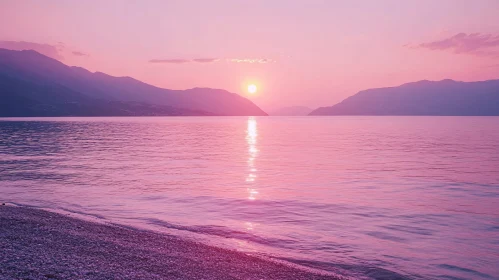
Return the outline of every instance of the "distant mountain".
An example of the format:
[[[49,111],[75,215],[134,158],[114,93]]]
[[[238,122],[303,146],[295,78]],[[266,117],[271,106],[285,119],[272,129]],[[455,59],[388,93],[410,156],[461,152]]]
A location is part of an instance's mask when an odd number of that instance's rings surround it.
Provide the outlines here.
[[[304,106],[292,106],[290,107],[286,107],[280,108],[274,111],[270,112],[270,115],[281,116],[305,116],[309,114],[309,113],[313,111],[314,110]]]
[[[311,112],[310,115],[421,115],[442,116],[446,115],[453,116],[476,116],[499,115],[499,80],[495,80],[476,82],[460,82],[451,80],[433,81],[425,81],[427,80],[406,84],[396,87],[373,89],[362,91],[331,107],[321,107]]]
[[[185,90],[172,90],[160,88],[147,84],[129,77],[115,77],[99,72],[93,73],[83,68],[69,66],[31,50],[27,51],[16,51],[0,49],[0,116],[55,116],[76,115],[80,116],[91,115],[126,115],[267,115],[264,111],[247,99],[233,93],[218,89],[200,88]]]
[[[48,116],[170,116],[193,115],[213,115],[207,112],[184,109],[181,109],[169,106],[154,105],[136,102],[128,102],[94,99],[88,97],[78,92],[76,92],[62,86],[52,84],[42,85],[24,80],[20,80],[0,75],[0,117],[25,117]]]

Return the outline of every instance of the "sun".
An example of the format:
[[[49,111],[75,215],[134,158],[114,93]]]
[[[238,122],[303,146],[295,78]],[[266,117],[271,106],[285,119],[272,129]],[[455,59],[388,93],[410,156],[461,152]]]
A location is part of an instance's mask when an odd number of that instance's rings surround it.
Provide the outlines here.
[[[253,84],[249,84],[247,89],[249,93],[253,94],[256,93],[257,89],[257,86]]]

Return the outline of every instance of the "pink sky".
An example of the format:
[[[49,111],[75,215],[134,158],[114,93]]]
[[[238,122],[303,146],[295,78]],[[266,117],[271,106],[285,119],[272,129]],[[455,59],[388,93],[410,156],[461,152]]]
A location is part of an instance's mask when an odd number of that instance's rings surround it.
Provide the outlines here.
[[[174,89],[198,87],[222,88],[246,96],[267,111],[281,106],[302,105],[313,107],[332,105],[362,89],[395,85],[423,79],[438,80],[448,78],[467,81],[499,78],[499,0],[380,0],[376,1],[294,0],[241,0],[181,1],[153,0],[138,1],[126,0],[96,0],[76,1],[54,0],[2,0],[0,4],[0,47],[17,48],[31,46],[52,55],[68,65],[75,65],[117,76],[130,76],[157,86]],[[244,90],[248,83],[255,83],[259,88],[258,94],[250,95]]]

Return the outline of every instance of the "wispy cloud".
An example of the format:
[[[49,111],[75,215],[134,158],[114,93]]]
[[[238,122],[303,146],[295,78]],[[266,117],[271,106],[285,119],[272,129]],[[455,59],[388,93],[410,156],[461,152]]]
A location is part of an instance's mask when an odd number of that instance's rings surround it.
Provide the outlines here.
[[[277,61],[271,59],[265,58],[245,58],[241,59],[237,58],[232,58],[234,59],[227,59],[228,61],[236,63],[264,63],[262,64],[275,62]]]
[[[72,54],[76,56],[89,56],[88,54],[78,51],[72,51]]]
[[[191,60],[185,59],[153,59],[148,61],[150,62],[148,63],[164,63],[169,64],[167,63],[175,64],[179,64],[191,62]]]
[[[200,58],[199,59],[195,59],[191,60],[194,62],[203,63],[209,63],[216,62],[220,60],[219,58]]]
[[[483,56],[495,56],[499,55],[499,35],[475,33],[468,34],[464,33],[459,33],[451,37],[431,42],[424,43],[414,46],[406,45],[413,48],[422,48],[432,50],[446,50],[458,54],[469,54]]]
[[[491,65],[486,65],[481,68],[499,68],[499,64],[495,64]]]
[[[73,50],[62,42],[58,42],[56,45],[37,43],[33,42],[19,41],[0,41],[0,48],[3,48],[11,50],[18,50],[16,51],[25,50],[33,50],[39,53],[44,55],[61,61],[64,60],[64,55],[71,55],[83,57],[89,56],[89,54],[79,51]]]
[[[36,43],[32,42],[18,41],[0,41],[0,48],[3,48],[13,50],[33,50],[38,52],[46,56],[59,60],[63,60],[64,58],[60,52],[60,45],[53,45]]]
[[[149,60],[149,63],[156,63],[173,64],[196,63],[212,63],[222,61],[233,63],[271,63],[276,62],[275,60],[266,58],[205,58],[185,59],[153,59]]]

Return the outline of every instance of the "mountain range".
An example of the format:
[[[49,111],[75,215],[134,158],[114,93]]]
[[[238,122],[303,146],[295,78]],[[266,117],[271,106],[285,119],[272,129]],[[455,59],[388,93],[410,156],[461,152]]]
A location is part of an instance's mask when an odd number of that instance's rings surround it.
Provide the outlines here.
[[[309,114],[309,113],[313,111],[313,109],[303,106],[292,106],[288,107],[284,107],[274,110],[269,113],[269,115],[280,116],[305,116]]]
[[[99,72],[93,73],[81,67],[72,67],[32,50],[17,51],[0,49],[0,116],[6,117],[11,116],[133,116],[156,115],[247,115],[257,116],[268,115],[249,100],[237,94],[220,89],[196,88],[185,90],[173,90],[156,87],[129,77],[115,77]]]
[[[191,115],[260,116],[267,115],[263,110],[249,100],[237,94],[220,89],[196,88],[185,90],[173,90],[156,87],[129,77],[115,77],[99,72],[94,73],[80,67],[72,67],[32,50],[17,51],[0,49],[0,117],[45,116],[168,116]],[[271,115],[453,115],[478,116],[499,115],[499,80],[494,80],[475,82],[461,82],[447,79],[440,81],[422,81],[404,84],[400,86],[364,90],[331,107],[321,107],[314,110],[301,106],[285,107],[275,111]]]
[[[461,82],[447,79],[440,81],[422,81],[404,84],[397,87],[393,87],[363,90],[335,105],[328,107],[319,107],[308,115],[417,115],[440,116],[495,116],[499,115],[499,80],[492,80],[476,82]]]

